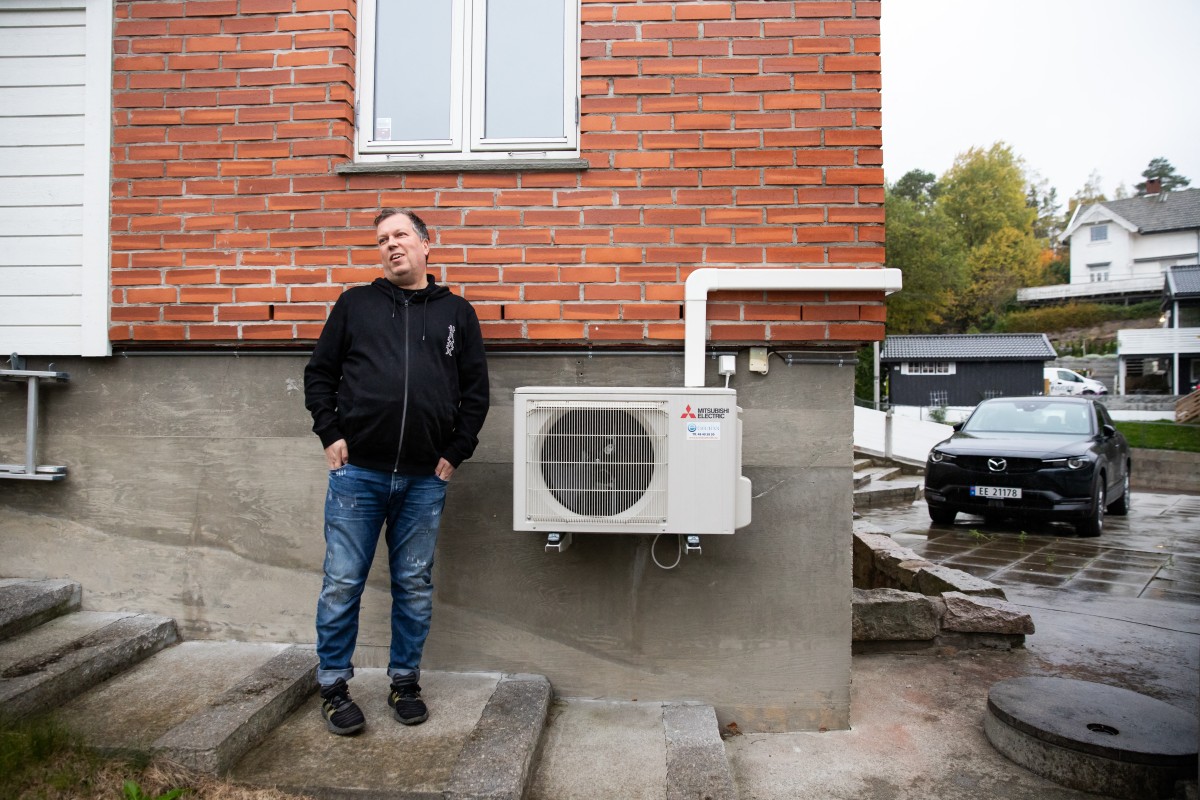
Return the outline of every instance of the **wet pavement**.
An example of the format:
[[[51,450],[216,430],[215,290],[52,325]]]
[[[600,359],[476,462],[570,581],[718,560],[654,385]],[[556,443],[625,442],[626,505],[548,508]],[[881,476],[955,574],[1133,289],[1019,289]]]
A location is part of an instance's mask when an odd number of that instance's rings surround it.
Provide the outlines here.
[[[1164,701],[1195,716],[1200,706],[1200,496],[1135,492],[1128,517],[1108,517],[1102,537],[1081,540],[1068,525],[1009,520],[987,524],[982,518],[960,515],[954,525],[932,524],[923,501],[900,507],[865,509],[861,520],[929,559],[1001,584],[1011,602],[1029,612],[1037,628],[1022,647],[1009,651],[938,648],[922,653],[877,653],[854,656],[850,730],[824,733],[752,734],[734,737],[725,743],[742,800],[793,800],[800,797],[864,800],[912,800],[991,797],[1006,800],[1084,800],[1097,796],[1060,786],[1008,760],[990,745],[981,728],[989,688],[998,681],[1025,676],[1074,678],[1125,688]]]
[[[1096,538],[1078,538],[1068,524],[1013,519],[987,523],[983,518],[960,514],[953,525],[931,523],[923,500],[908,506],[870,510],[869,522],[931,561],[950,566],[1007,587],[1044,587],[1094,593],[1111,597],[1156,599],[1200,604],[1200,496],[1135,492],[1128,517],[1106,516],[1104,534]]]

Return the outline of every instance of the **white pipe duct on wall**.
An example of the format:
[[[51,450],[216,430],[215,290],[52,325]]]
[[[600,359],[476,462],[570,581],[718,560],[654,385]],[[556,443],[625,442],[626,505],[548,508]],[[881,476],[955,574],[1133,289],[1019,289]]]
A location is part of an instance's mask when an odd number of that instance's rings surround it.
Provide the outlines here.
[[[893,268],[851,269],[769,269],[701,268],[691,273],[685,282],[685,387],[703,387],[705,383],[704,357],[707,319],[706,306],[709,292],[733,290],[882,291],[887,295],[902,288],[901,270]]]

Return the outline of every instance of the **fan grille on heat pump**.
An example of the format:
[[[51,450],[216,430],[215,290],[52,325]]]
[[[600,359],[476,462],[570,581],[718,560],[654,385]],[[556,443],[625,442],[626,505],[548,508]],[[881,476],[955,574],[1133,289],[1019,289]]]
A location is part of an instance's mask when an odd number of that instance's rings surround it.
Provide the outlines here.
[[[560,409],[534,428],[532,448],[545,490],[534,489],[534,507],[541,507],[546,516],[561,518],[562,514],[536,495],[546,491],[558,505],[576,515],[593,518],[615,518],[651,522],[665,521],[666,508],[664,464],[666,437],[656,431],[664,429],[665,411],[649,405],[636,414],[627,408],[605,407],[587,407]]]

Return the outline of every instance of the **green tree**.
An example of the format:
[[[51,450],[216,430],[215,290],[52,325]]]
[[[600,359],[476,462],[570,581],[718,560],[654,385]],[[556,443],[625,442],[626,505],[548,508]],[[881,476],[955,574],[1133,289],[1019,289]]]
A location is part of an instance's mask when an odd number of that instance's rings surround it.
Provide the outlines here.
[[[927,204],[935,200],[940,192],[936,177],[933,173],[914,168],[903,176],[891,187],[891,192],[900,197],[922,204]]]
[[[984,243],[970,250],[967,261],[970,279],[958,298],[959,320],[978,329],[990,328],[989,320],[993,320],[1015,300],[1017,289],[1041,284],[1043,275],[1041,257],[1042,247],[1029,231],[1006,227],[993,233]]]
[[[1035,206],[1029,202],[1029,183],[1022,161],[1006,143],[998,142],[986,150],[973,148],[958,156],[941,181],[942,189],[936,204],[953,223],[966,250],[966,281],[956,295],[952,319],[959,329],[969,327],[983,329],[1015,299],[1016,288],[1040,284],[1044,272],[1041,255],[1042,247],[1035,233],[1035,225],[1043,202],[1052,208],[1058,200],[1047,191],[1045,201],[1038,199]]]
[[[1100,202],[1104,202],[1108,199],[1101,188],[1101,177],[1097,170],[1093,170],[1082,188],[1073,194],[1069,200],[1065,221],[1069,222],[1078,207]]]
[[[958,228],[967,247],[974,248],[982,245],[995,233],[1006,228],[1031,232],[1036,213],[1026,202],[1026,179],[1022,161],[1004,142],[997,142],[987,150],[972,148],[956,157],[955,162],[940,181],[942,188],[938,203]]]
[[[1033,232],[1035,237],[1046,242],[1047,246],[1053,246],[1064,227],[1061,211],[1061,204],[1058,199],[1056,188],[1050,186],[1047,180],[1043,179],[1028,185],[1026,205],[1036,213],[1033,225]]]
[[[1143,181],[1135,184],[1136,195],[1140,197],[1147,195],[1147,181],[1158,178],[1161,182],[1161,191],[1171,191],[1187,187],[1191,184],[1189,179],[1178,174],[1173,166],[1166,158],[1159,157],[1151,160],[1146,168],[1142,173]]]
[[[885,196],[887,226],[886,259],[888,266],[902,269],[904,289],[887,297],[888,329],[892,334],[931,333],[943,330],[955,305],[957,293],[965,284],[966,252],[955,226],[938,205],[929,201],[930,191],[900,195],[895,189],[903,183],[910,190],[920,178],[905,180],[919,171],[913,171],[887,190]],[[925,181],[927,189],[934,185]]]

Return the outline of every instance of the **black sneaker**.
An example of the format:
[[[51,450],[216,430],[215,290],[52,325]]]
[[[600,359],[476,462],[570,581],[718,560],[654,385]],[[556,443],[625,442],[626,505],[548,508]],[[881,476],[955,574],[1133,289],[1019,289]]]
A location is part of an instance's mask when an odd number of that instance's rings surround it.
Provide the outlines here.
[[[322,700],[322,712],[329,730],[338,735],[350,735],[361,731],[365,725],[365,717],[359,708],[350,697],[346,681],[340,677],[332,685],[320,687],[320,693]]]
[[[420,685],[414,681],[400,683],[394,679],[391,685],[391,690],[387,703],[393,708],[396,719],[404,725],[414,725],[426,721],[428,717],[428,710],[420,695]]]

